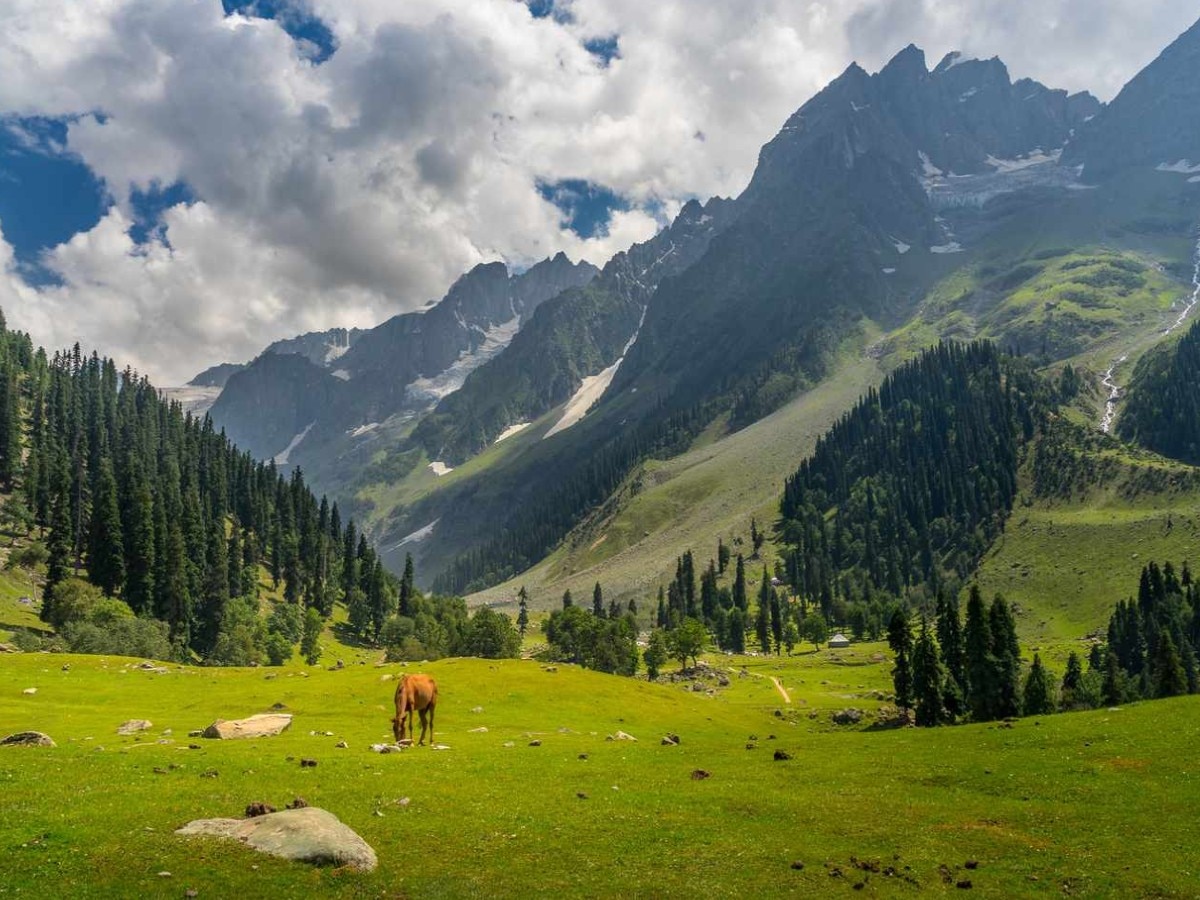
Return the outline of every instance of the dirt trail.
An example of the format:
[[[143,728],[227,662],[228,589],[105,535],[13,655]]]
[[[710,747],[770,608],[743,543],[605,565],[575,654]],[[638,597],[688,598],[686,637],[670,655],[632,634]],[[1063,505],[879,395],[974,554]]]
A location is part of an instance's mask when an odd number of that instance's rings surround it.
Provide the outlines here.
[[[791,697],[778,678],[774,676],[770,676],[770,679],[786,704],[791,704],[792,702]]]

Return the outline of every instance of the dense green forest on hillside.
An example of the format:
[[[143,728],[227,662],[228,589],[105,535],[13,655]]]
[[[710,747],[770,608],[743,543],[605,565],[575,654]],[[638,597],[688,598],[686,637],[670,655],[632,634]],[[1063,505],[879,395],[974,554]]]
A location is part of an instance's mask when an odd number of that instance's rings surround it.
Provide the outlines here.
[[[1117,423],[1118,434],[1124,439],[1141,444],[1161,454],[1195,465],[1200,464],[1200,396],[1195,389],[1200,382],[1200,323],[1192,325],[1175,346],[1161,348],[1145,355],[1136,366],[1123,411]]]
[[[411,563],[400,579],[385,571],[377,554],[352,521],[343,523],[337,506],[313,495],[298,468],[287,476],[236,448],[206,417],[197,419],[163,398],[144,376],[79,348],[49,356],[25,335],[7,330],[0,317],[0,487],[5,531],[22,540],[8,561],[45,571],[41,616],[71,649],[241,665],[290,658],[296,643],[311,661],[319,655],[318,639],[337,602],[346,604],[348,638],[386,643],[398,653],[434,657],[452,653],[515,654],[511,623],[468,614],[464,602],[423,596],[414,588]],[[260,596],[260,576],[265,570],[279,601],[264,608]]]
[[[899,598],[921,587],[929,598],[947,581],[957,584],[968,576],[1002,527],[1015,499],[1021,446],[1034,435],[1050,391],[1021,360],[1006,357],[991,343],[966,344],[943,343],[902,367],[840,420],[787,482],[781,506],[781,536],[786,548],[786,576],[796,594],[817,603],[828,616],[836,603],[856,601],[870,604],[884,597]]]

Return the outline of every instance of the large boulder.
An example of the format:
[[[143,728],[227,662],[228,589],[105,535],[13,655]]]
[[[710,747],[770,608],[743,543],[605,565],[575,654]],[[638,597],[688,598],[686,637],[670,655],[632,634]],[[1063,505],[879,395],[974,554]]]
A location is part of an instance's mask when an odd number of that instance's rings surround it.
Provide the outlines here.
[[[0,746],[33,746],[56,747],[55,742],[47,735],[43,733],[35,731],[27,731],[13,734],[6,737],[0,741]]]
[[[229,739],[252,738],[277,735],[288,728],[292,721],[292,714],[270,713],[254,715],[244,719],[234,720],[218,720],[203,730],[203,737],[214,739]]]
[[[834,713],[832,719],[835,724],[842,725],[857,725],[863,720],[863,711],[856,708],[847,708]]]
[[[377,865],[376,853],[360,836],[331,813],[315,807],[305,807],[266,814],[247,819],[224,818],[196,820],[177,830],[176,834],[187,836],[210,836],[236,840],[260,852],[286,859],[320,865],[346,866],[363,871],[373,871]]]

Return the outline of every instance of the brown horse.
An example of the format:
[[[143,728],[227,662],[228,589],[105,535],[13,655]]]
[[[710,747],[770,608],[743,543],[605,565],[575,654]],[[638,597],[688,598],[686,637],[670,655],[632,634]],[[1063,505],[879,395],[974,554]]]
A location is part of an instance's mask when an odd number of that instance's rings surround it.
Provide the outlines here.
[[[395,704],[396,714],[392,721],[395,740],[399,742],[404,739],[406,720],[408,727],[408,737],[411,742],[413,735],[413,712],[419,713],[421,724],[421,732],[418,744],[424,744],[427,726],[431,747],[433,743],[434,714],[437,698],[437,684],[431,676],[423,674],[401,675],[395,694]]]

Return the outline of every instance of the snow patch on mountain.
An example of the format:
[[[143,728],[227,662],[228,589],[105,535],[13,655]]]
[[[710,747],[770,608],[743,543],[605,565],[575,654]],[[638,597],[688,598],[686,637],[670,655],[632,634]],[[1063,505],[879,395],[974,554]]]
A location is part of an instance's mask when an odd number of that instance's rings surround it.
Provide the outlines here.
[[[349,381],[351,378],[350,372],[344,369],[339,369],[332,372],[332,376],[344,381]]]
[[[189,385],[178,388],[166,388],[159,391],[161,397],[169,402],[177,402],[181,404],[185,412],[197,417],[201,417],[210,410],[222,392],[222,388],[213,386],[195,386]]]
[[[637,339],[646,315],[646,308],[644,308],[636,330],[623,349],[621,356],[611,365],[597,374],[583,378],[581,386],[565,405],[563,414],[557,423],[543,436],[544,440],[577,424],[603,395],[608,388],[625,358]]]
[[[1034,166],[1057,162],[1063,153],[1061,148],[1048,153],[1039,148],[1025,156],[1014,159],[999,159],[989,154],[985,161],[1000,173],[1006,173],[1018,171]]]
[[[510,344],[520,327],[521,317],[517,315],[505,322],[479,331],[484,340],[473,350],[464,350],[446,370],[432,377],[417,379],[406,387],[406,395],[410,400],[433,404],[461,388],[470,373],[499,354]]]
[[[439,518],[406,536],[389,548],[386,552],[392,552],[410,543],[420,543],[431,537],[436,526],[440,520]]]
[[[1156,167],[1156,171],[1192,175],[1200,173],[1200,164],[1194,164],[1189,160],[1179,160],[1173,163],[1161,163]]]
[[[382,423],[376,422],[373,422],[364,424],[352,429],[347,432],[351,437],[358,437],[374,431],[380,427]]]
[[[533,424],[529,422],[521,422],[509,426],[499,434],[493,443],[497,444],[519,433]]]
[[[455,471],[452,467],[447,466],[443,461],[434,461],[428,464],[428,467],[436,477],[441,477]]]
[[[912,246],[895,238],[892,238],[893,245],[895,248],[898,254],[903,255],[910,251]]]
[[[308,435],[315,425],[315,420],[293,437],[291,441],[283,451],[274,457],[274,461],[276,465],[288,465],[291,455],[298,447]]]
[[[946,244],[930,247],[930,252],[934,254],[949,254],[963,252],[964,248],[956,241],[952,241]]]

